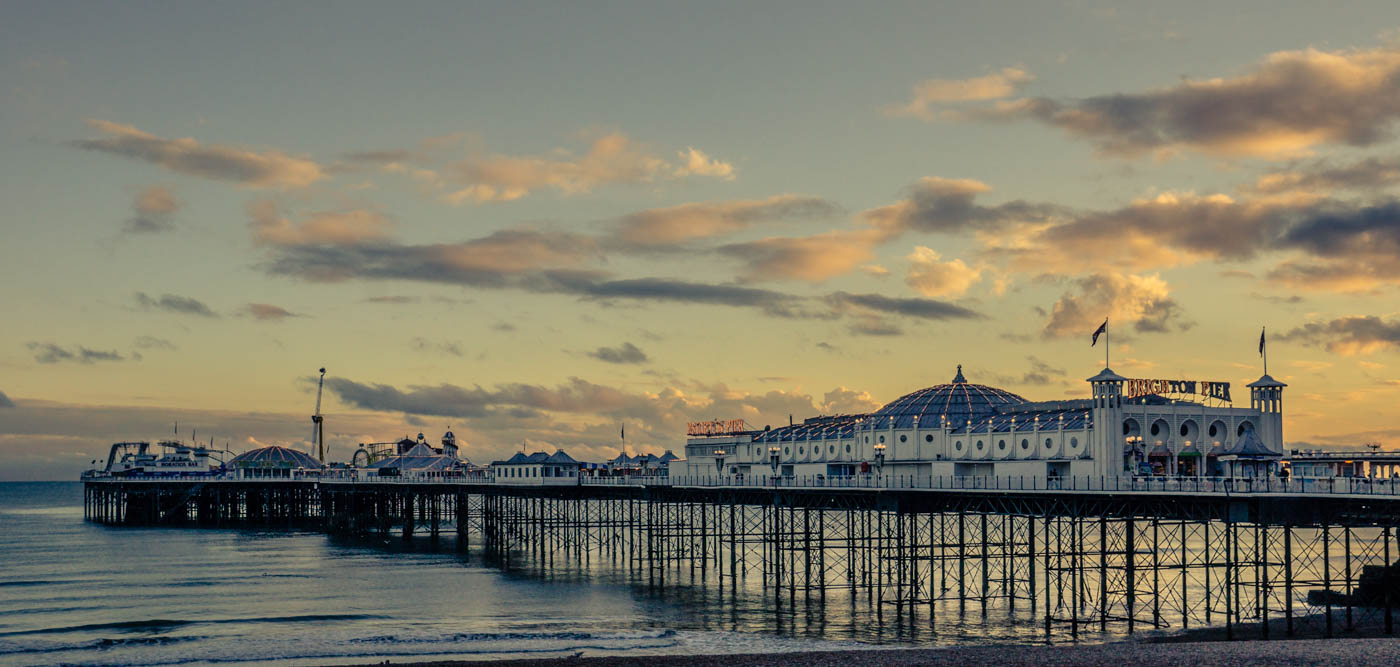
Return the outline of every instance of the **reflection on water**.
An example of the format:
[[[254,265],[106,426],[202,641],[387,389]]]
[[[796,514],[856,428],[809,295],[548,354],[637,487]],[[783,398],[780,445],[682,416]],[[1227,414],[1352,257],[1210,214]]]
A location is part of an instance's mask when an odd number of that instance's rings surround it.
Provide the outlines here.
[[[863,586],[846,587],[838,567],[826,572],[827,587],[775,586],[752,571],[738,578],[698,565],[671,566],[662,585],[654,585],[653,574],[626,556],[615,561],[595,553],[554,554],[538,561],[516,554],[507,566],[486,557],[477,538],[461,553],[452,540],[333,537],[311,532],[213,529],[104,527],[83,522],[81,484],[0,484],[0,548],[8,566],[0,578],[0,661],[27,664],[335,663],[369,657],[478,657],[732,653],[990,643],[1039,643],[1045,640],[1044,607],[1053,603],[1058,619],[1071,613],[1076,591],[1092,591],[1102,583],[1093,578],[1065,579],[1064,562],[1038,561],[1034,573],[1009,559],[990,575],[954,558],[920,563],[917,576],[936,587],[932,605],[925,590],[914,605],[870,594]],[[1186,599],[1195,626],[1217,600],[1205,600],[1215,568],[1201,561],[1219,539],[1195,532],[1156,557],[1167,564],[1178,550],[1188,562],[1179,579],[1163,579],[1161,600],[1139,599],[1139,605],[1162,604],[1161,617],[1179,629],[1181,600]],[[1092,641],[1122,636],[1122,623],[1081,625],[1078,639]],[[1057,622],[1052,629],[1057,641],[1068,637],[1067,625]],[[958,600],[958,572],[971,594]],[[1136,550],[1142,564],[1153,557],[1150,551]]]

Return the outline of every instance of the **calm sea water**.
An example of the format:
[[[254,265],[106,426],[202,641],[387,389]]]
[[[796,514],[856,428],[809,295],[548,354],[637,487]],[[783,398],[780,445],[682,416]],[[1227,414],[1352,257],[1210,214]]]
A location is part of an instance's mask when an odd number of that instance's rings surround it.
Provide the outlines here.
[[[457,554],[450,542],[436,547],[424,540],[345,541],[317,533],[212,529],[104,527],[83,522],[80,483],[0,483],[0,663],[130,665],[183,664],[325,664],[420,659],[620,655],[777,652],[998,641],[1036,642],[1036,624],[1028,620],[942,622],[936,634],[920,623],[898,624],[835,605],[776,606],[759,594],[722,595],[706,586],[651,588],[627,573],[606,569],[505,572],[481,563],[480,553]]]

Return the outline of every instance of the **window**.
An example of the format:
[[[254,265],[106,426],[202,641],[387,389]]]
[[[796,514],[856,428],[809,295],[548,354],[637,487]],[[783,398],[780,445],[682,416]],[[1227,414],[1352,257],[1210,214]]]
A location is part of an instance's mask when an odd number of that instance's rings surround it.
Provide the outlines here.
[[[851,446],[848,442],[845,446],[845,452],[849,454],[851,451]]]
[[[925,439],[926,442],[930,442],[931,443],[934,437],[930,434],[926,434]]]
[[[1151,427],[1150,431],[1153,436],[1159,435],[1160,431],[1160,427],[1159,423],[1154,423]]]
[[[1180,428],[1180,435],[1184,437],[1189,434],[1189,429],[1187,424],[1183,423]]]
[[[1028,450],[1029,448],[1029,443],[1028,439],[1023,439],[1021,442],[1021,449],[1024,450]]]
[[[800,455],[804,454],[804,448],[799,446],[798,453]]]
[[[1006,449],[1006,443],[1004,439],[998,441],[998,450],[1003,451]]]
[[[1045,441],[1045,447],[1048,449],[1052,447],[1053,446],[1053,442],[1051,438],[1047,438]]]
[[[784,455],[786,455],[790,454],[790,447],[784,447]]]
[[[1216,424],[1212,424],[1209,428],[1209,436],[1213,437],[1217,436],[1218,430]]]
[[[869,444],[870,440],[869,436],[865,436],[864,441],[867,444]]]
[[[960,452],[963,448],[963,444],[960,440],[955,442],[955,450]]]
[[[1077,439],[1077,437],[1072,437],[1070,442],[1070,446],[1072,449],[1078,447],[1079,443]]]
[[[981,439],[976,442],[976,448],[979,452],[980,451],[984,449],[984,443]]]
[[[836,450],[835,446],[831,445],[830,447],[829,445],[829,454],[834,454]]]
[[[878,437],[878,442],[882,444],[885,442],[885,436],[882,435]]]
[[[907,435],[900,434],[900,442],[907,442]]]

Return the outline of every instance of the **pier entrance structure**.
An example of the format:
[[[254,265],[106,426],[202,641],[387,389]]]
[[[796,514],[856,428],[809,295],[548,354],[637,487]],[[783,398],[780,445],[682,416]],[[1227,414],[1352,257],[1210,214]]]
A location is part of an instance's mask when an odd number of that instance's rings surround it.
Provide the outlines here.
[[[1102,479],[1143,475],[1169,477],[1261,477],[1278,474],[1283,456],[1282,395],[1285,384],[1265,375],[1249,385],[1250,407],[1231,407],[1228,383],[1128,379],[1106,368],[1089,379],[1090,399],[1034,402],[1002,389],[969,382],[960,367],[951,382],[908,393],[870,414],[818,416],[790,425],[753,431],[740,426],[717,433],[715,428],[693,429],[687,441],[685,461],[672,463],[671,475],[736,477],[839,478],[867,475],[919,478],[974,477],[1028,480],[1086,478]]]

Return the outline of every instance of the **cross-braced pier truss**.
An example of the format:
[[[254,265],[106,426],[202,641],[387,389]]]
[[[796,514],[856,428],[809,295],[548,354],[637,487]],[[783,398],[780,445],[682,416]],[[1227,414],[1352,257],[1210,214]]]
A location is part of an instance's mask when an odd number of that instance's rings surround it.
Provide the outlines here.
[[[838,606],[874,623],[933,632],[948,618],[962,627],[981,619],[1012,620],[1024,634],[1049,640],[1221,625],[1230,636],[1340,635],[1363,625],[1391,633],[1400,584],[1400,501],[1387,498],[1193,497],[1139,494],[913,490],[638,487],[509,487],[464,484],[338,483],[311,481],[161,481],[101,480],[86,483],[86,517],[103,524],[269,525],[320,529],[335,533],[446,537],[504,569],[545,574],[558,570],[612,572],[646,587],[739,599],[753,597],[797,624],[803,609]]]

